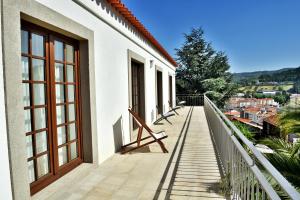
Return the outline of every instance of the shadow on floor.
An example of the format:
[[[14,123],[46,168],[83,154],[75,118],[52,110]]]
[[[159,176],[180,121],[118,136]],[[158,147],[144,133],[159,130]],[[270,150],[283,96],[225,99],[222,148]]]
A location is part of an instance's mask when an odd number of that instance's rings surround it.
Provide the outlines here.
[[[182,137],[182,142],[175,146],[170,159],[169,163],[176,163],[174,168],[171,172],[170,165],[168,165],[157,189],[154,199],[160,199],[164,193],[165,195],[164,199],[174,199],[178,198],[183,199],[195,198],[212,199],[226,199],[220,192],[220,178],[221,178],[218,164],[215,152],[210,136],[208,132],[203,133],[204,136],[200,135],[201,126],[195,123],[191,123],[192,115],[194,115],[192,107],[189,113],[181,131]],[[167,188],[162,186],[167,182],[167,174],[171,174],[172,174]],[[179,151],[178,157],[173,155],[176,150]],[[197,133],[199,129],[199,135]],[[181,135],[178,139],[180,140]]]
[[[149,146],[146,146],[142,147],[133,151],[128,152],[128,154],[144,153],[147,153],[151,152],[150,147]],[[124,149],[126,151],[134,148],[136,147],[129,147],[131,146],[127,147]]]

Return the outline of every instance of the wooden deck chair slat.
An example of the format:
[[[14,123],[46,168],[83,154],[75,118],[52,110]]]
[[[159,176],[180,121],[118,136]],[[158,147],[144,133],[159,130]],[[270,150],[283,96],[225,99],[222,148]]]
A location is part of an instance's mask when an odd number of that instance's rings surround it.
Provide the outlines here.
[[[161,140],[166,138],[168,137],[164,131],[161,131],[156,133],[150,129],[150,128],[144,121],[144,120],[139,117],[138,114],[131,110],[133,109],[129,108],[128,110],[133,117],[134,119],[137,123],[139,127],[138,133],[136,141],[130,143],[122,146],[123,149],[132,145],[137,144],[136,146],[128,150],[128,148],[126,151],[126,149],[121,152],[122,154],[127,153],[134,150],[138,149],[153,143],[156,142],[158,143],[164,153],[168,153],[168,151],[165,146],[163,142]],[[142,138],[142,134],[144,128],[150,135],[151,136],[149,136]],[[141,142],[147,139],[151,138],[152,136],[153,140],[145,143],[143,144],[141,144]]]

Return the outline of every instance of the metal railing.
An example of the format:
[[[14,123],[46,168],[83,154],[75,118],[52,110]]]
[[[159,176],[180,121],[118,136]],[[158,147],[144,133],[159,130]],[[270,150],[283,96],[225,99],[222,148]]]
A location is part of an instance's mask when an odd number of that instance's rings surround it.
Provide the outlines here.
[[[273,200],[281,199],[279,195],[278,190],[274,189],[270,182],[269,178],[267,179],[264,174],[268,174],[280,187],[282,192],[291,199],[300,199],[300,195],[297,191],[264,156],[261,152],[258,151],[251,141],[249,141],[215,105],[208,98],[204,96],[204,108],[209,126],[212,135],[223,172],[228,180],[228,186],[230,193],[231,199],[275,199]]]
[[[181,101],[185,101],[185,105],[188,106],[203,106],[204,104],[204,95],[202,94],[177,94],[176,96],[176,100],[178,104]]]

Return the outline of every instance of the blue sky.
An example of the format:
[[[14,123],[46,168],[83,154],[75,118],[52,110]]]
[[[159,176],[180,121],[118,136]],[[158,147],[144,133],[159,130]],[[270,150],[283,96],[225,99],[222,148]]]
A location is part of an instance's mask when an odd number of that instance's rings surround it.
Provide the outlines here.
[[[184,40],[182,34],[191,31],[191,27],[202,27],[205,32],[205,36],[208,41],[212,42],[213,47],[218,50],[223,51],[228,55],[232,72],[237,72],[263,70],[271,70],[286,67],[296,67],[300,66],[300,0],[122,0],[125,4],[165,48],[174,58],[175,54],[174,49],[180,47]]]

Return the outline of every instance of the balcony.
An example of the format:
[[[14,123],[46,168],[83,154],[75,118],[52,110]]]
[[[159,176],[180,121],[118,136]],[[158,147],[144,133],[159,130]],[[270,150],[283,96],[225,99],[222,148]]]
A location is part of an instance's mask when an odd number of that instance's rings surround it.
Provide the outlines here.
[[[199,97],[204,106],[191,106],[182,108],[178,110],[179,115],[170,118],[172,125],[166,122],[153,126],[154,130],[165,130],[169,136],[164,142],[170,153],[164,155],[158,145],[154,144],[126,155],[116,154],[99,166],[84,164],[35,195],[33,199],[134,199],[280,199],[279,195],[264,176],[263,172],[271,175],[285,193],[292,199],[300,199],[300,195],[265,158],[261,153],[257,151],[251,142],[247,140],[215,106],[207,97]],[[220,187],[221,179],[229,182],[227,195],[222,194]]]

